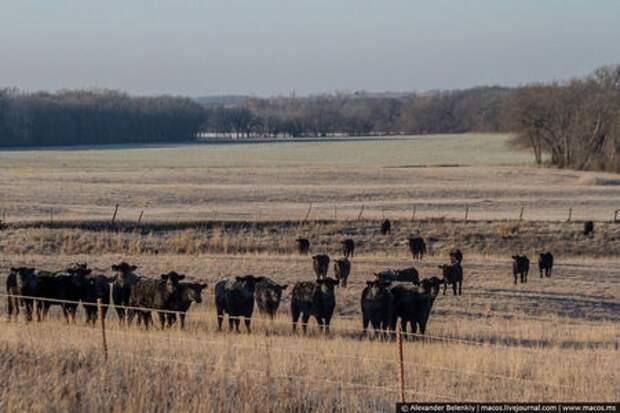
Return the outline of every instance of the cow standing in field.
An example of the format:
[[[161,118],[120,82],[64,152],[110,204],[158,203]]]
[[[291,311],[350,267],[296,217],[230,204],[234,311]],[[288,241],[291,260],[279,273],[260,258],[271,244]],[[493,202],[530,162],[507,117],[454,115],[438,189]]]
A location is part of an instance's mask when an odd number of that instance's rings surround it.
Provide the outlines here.
[[[102,315],[105,320],[110,302],[110,284],[113,280],[112,278],[99,274],[100,275],[89,274],[86,279],[86,282],[83,290],[82,301],[86,316],[86,323],[95,326],[98,316],[97,300],[100,299],[103,305],[102,310]]]
[[[418,326],[421,334],[425,334],[427,324],[433,304],[439,293],[439,289],[442,282],[438,277],[432,277],[427,279],[423,279],[420,283],[422,290],[421,292],[418,287],[402,284],[397,285],[391,288],[391,292],[394,298],[394,310],[393,327],[399,318],[401,321],[401,328],[403,332],[407,333],[407,324],[410,325],[412,333],[417,333]]]
[[[218,330],[221,330],[224,314],[225,312],[229,317],[229,328],[232,332],[234,328],[239,333],[240,318],[244,319],[247,332],[251,333],[251,318],[254,310],[255,292],[257,283],[263,281],[264,277],[256,277],[252,275],[248,275],[243,277],[239,276],[231,279],[224,279],[217,282],[215,286],[215,302],[217,314]]]
[[[386,235],[391,234],[391,223],[389,219],[386,219],[382,222],[380,230],[381,234],[385,236]]]
[[[538,263],[540,274],[540,278],[543,278],[543,274],[547,277],[551,277],[554,263],[554,257],[551,252],[540,253]]]
[[[18,268],[11,268],[6,281],[6,291],[8,295],[8,322],[12,321],[13,313],[15,317],[15,321],[18,321],[18,316],[20,311],[20,307],[24,306],[26,313],[26,321],[32,321],[33,310],[36,303],[33,298],[23,298],[18,296],[31,297],[37,296],[37,283],[34,268],[22,267]]]
[[[362,292],[360,305],[363,319],[363,329],[365,336],[367,333],[369,322],[374,330],[375,337],[379,333],[381,337],[388,338],[387,331],[393,329],[394,303],[394,298],[390,290],[391,282],[380,279],[372,281],[367,281],[367,286]]]
[[[309,253],[310,247],[310,243],[308,239],[303,238],[300,238],[296,239],[298,253],[301,255],[306,255]]]
[[[342,241],[341,240],[342,249],[342,253],[345,258],[353,257],[354,256],[355,244],[353,240],[351,239],[346,239]]]
[[[121,324],[125,322],[126,313],[126,309],[121,307],[129,306],[129,302],[132,288],[141,279],[135,274],[136,266],[122,261],[120,264],[112,265],[113,276],[112,297],[119,320]]]
[[[351,270],[351,262],[345,256],[344,258],[338,259],[334,261],[334,275],[335,277],[343,288],[347,288],[347,280]]]
[[[184,279],[185,275],[172,272],[160,275],[160,279],[141,278],[132,286],[129,299],[129,306],[132,307],[144,308],[139,310],[130,308],[127,312],[127,321],[130,326],[137,312],[139,318],[144,324],[147,330],[152,323],[151,310],[157,311],[161,329],[165,329],[167,311],[171,311],[173,301],[178,289],[179,281]]]
[[[311,316],[315,317],[321,329],[325,334],[329,333],[329,326],[336,305],[334,287],[338,285],[338,281],[331,278],[326,278],[322,279],[318,279],[314,282],[300,282],[296,283],[293,289],[291,303],[291,310],[293,325],[293,332],[296,332],[297,323],[300,317],[302,318],[302,330],[306,334],[308,321]]]
[[[323,254],[319,254],[312,257],[313,261],[313,268],[317,278],[325,278],[327,275],[329,269],[329,265],[330,259],[328,255]]]
[[[530,262],[529,257],[525,256],[516,255],[512,257],[513,261],[513,269],[514,283],[516,286],[519,276],[521,283],[527,283],[527,278],[529,271],[530,266]]]
[[[37,308],[37,319],[46,320],[49,309],[52,305],[60,305],[66,322],[76,323],[76,314],[79,302],[83,297],[84,291],[87,281],[87,277],[92,271],[87,268],[87,264],[73,264],[64,272],[54,273],[46,271],[40,271],[36,273],[37,291],[37,295],[40,299]]]
[[[463,260],[463,255],[460,249],[454,249],[450,251],[449,256],[451,263],[454,264],[456,263],[461,264]]]
[[[272,319],[274,318],[280,304],[283,291],[288,288],[286,284],[282,285],[264,276],[263,279],[256,283],[255,294],[256,303],[260,312],[267,315]]]
[[[195,302],[198,304],[202,302],[202,291],[207,287],[207,283],[184,282],[179,283],[179,284],[170,306],[170,310],[178,312],[181,330],[185,328],[185,321],[186,315],[189,310],[192,303]],[[168,327],[172,327],[177,321],[177,314],[169,313],[167,315],[167,323]]]
[[[584,222],[584,232],[583,230],[584,236],[593,236],[594,234],[594,222],[592,221],[588,221]]]
[[[450,284],[452,285],[453,292],[455,296],[463,294],[462,293],[463,271],[460,263],[456,262],[449,265],[440,265],[439,267],[443,273],[443,279],[442,281],[444,285],[443,295],[446,295],[447,285]],[[458,286],[458,294],[457,293],[457,284]]]
[[[409,283],[419,284],[419,274],[416,268],[412,267],[399,270],[389,270],[380,272],[374,274],[377,279],[388,281],[411,282]]]
[[[409,248],[411,253],[414,260],[419,259],[423,259],[423,257],[427,251],[426,244],[423,238],[419,236],[413,236],[408,239]]]

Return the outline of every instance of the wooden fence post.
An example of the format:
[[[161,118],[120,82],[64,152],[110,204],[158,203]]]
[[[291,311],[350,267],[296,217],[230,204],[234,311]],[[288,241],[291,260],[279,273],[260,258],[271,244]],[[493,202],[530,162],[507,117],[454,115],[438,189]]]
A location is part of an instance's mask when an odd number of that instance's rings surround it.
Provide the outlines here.
[[[572,218],[572,208],[573,207],[569,208],[569,212],[567,222],[571,222]]]
[[[416,211],[417,208],[414,204],[412,207],[412,213],[411,222],[414,222],[415,221]]]
[[[51,207],[49,211],[50,217],[50,223],[54,222],[53,221],[53,210]]]
[[[119,206],[119,204],[116,204],[115,207],[115,209],[112,217],[111,224],[114,225],[116,219]]]
[[[334,205],[334,221],[337,221],[337,207],[338,206]]]
[[[303,221],[304,223],[308,221],[310,214],[312,210],[312,202],[310,202],[309,205],[309,207],[306,213],[305,217]]]
[[[365,208],[365,206],[366,205],[362,204],[361,209],[358,215],[357,219],[358,221],[362,219],[361,218]]]
[[[98,317],[100,322],[102,335],[102,341],[104,353],[104,358],[107,363],[108,359],[108,350],[105,329],[105,319],[103,311],[102,301],[99,297],[97,300],[97,309]]]
[[[614,211],[614,221],[612,222],[617,223],[618,221],[618,214],[620,213],[620,209],[618,209]]]
[[[525,206],[524,204],[521,208],[520,214],[519,217],[519,221],[522,221],[523,219],[524,212],[525,208]]]
[[[136,225],[139,226],[141,222],[144,212],[144,210],[141,210],[141,211],[138,218],[137,223]]]
[[[467,221],[468,221],[468,218],[469,208],[467,205],[465,208],[465,216],[464,220]]]
[[[405,383],[404,372],[403,351],[402,334],[400,326],[397,329],[397,360],[399,368],[399,387],[400,399],[401,403],[405,403]]]

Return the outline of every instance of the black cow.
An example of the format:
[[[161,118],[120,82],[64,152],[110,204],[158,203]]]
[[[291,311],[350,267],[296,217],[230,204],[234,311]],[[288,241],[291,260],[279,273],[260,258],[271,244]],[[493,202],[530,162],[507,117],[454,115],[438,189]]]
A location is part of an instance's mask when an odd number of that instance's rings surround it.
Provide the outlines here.
[[[310,247],[310,243],[308,239],[302,238],[298,238],[297,240],[296,238],[298,253],[301,255],[306,255],[309,253]]]
[[[423,238],[417,236],[413,236],[408,239],[409,248],[412,255],[413,259],[423,259],[423,257],[427,251],[426,244]]]
[[[352,257],[354,256],[355,244],[353,240],[351,239],[346,239],[342,241],[341,240],[342,248],[342,252],[344,257],[349,258],[347,257]]]
[[[256,303],[260,312],[268,315],[272,320],[274,317],[280,304],[283,291],[287,288],[287,285],[282,285],[264,276],[263,279],[256,283],[255,294]]]
[[[238,276],[233,279],[224,279],[217,282],[215,286],[215,302],[217,314],[218,330],[221,330],[224,314],[225,312],[229,317],[229,328],[231,331],[234,327],[238,333],[241,318],[244,318],[245,325],[248,333],[250,333],[251,317],[254,309],[255,293],[256,284],[262,281],[265,277],[256,277],[252,275],[248,275],[242,277]]]
[[[334,266],[333,268],[335,277],[343,288],[347,288],[347,280],[351,270],[351,262],[345,256],[344,258],[338,259],[334,261]]]
[[[323,254],[319,254],[312,257],[313,261],[313,268],[317,278],[325,278],[328,272],[330,259],[328,255]]]
[[[516,255],[512,257],[513,261],[513,268],[514,284],[517,284],[518,277],[519,275],[521,283],[527,283],[527,278],[529,271],[530,265],[530,261],[528,257],[524,256]]]
[[[456,263],[461,264],[463,260],[463,255],[460,249],[454,249],[450,251],[449,256],[451,263],[454,264]]]
[[[540,278],[543,278],[543,272],[546,277],[551,277],[554,263],[554,255],[550,252],[545,252],[540,254],[539,258],[538,263],[540,274]]]
[[[18,316],[20,311],[20,307],[24,306],[26,313],[26,321],[32,321],[32,315],[34,307],[36,304],[33,298],[12,297],[11,295],[29,297],[34,297],[37,293],[37,285],[35,273],[35,268],[21,267],[11,269],[6,281],[6,290],[9,295],[8,300],[8,322],[12,321],[13,313],[15,316],[15,321],[18,321]]]
[[[121,262],[120,264],[112,265],[113,277],[112,296],[116,311],[120,322],[124,324],[126,313],[126,309],[118,306],[129,306],[129,302],[132,288],[138,281],[140,278],[133,272],[138,268],[134,265],[131,265],[125,262]]]
[[[382,279],[388,281],[393,281],[408,282],[416,284],[420,283],[419,282],[419,274],[416,268],[412,267],[399,270],[392,270],[392,269],[374,274],[377,279]]]
[[[385,219],[382,223],[381,225],[381,229],[380,230],[382,235],[386,235],[391,233],[391,223],[389,219]]]
[[[93,271],[88,269],[86,264],[73,264],[64,272],[55,273],[46,271],[39,271],[36,273],[37,291],[37,295],[40,299],[40,303],[37,307],[37,319],[46,319],[51,305],[60,305],[66,322],[76,322],[76,313],[79,302],[83,297],[84,291],[87,281],[87,276]],[[52,301],[44,300],[51,299]]]
[[[184,279],[185,275],[172,272],[160,275],[160,279],[141,278],[132,286],[129,299],[129,307],[145,308],[143,310],[131,309],[127,310],[127,321],[130,326],[137,312],[139,318],[144,324],[147,330],[152,322],[151,309],[155,309],[158,314],[161,329],[165,329],[167,311],[171,311],[176,293],[178,289],[179,281]]]
[[[97,275],[89,274],[86,279],[86,282],[83,291],[82,302],[86,315],[86,320],[87,324],[95,325],[98,317],[97,299],[101,299],[103,305],[102,310],[102,317],[106,317],[110,301],[110,284],[113,280],[113,279],[104,275]]]
[[[301,315],[302,320],[302,330],[306,334],[308,321],[311,316],[315,317],[321,329],[325,334],[329,333],[329,327],[335,307],[335,296],[334,287],[338,284],[338,280],[330,278],[318,279],[314,282],[297,282],[292,290],[291,309],[294,333],[300,316]]]
[[[361,300],[361,308],[363,320],[363,326],[364,334],[367,334],[368,323],[371,323],[375,336],[379,333],[381,337],[388,338],[387,332],[393,327],[394,305],[394,299],[390,289],[391,281],[380,280],[367,281],[367,287],[362,291]]]
[[[192,303],[192,302],[201,303],[202,301],[202,291],[207,287],[207,283],[184,282],[179,283],[171,304],[170,309],[177,312],[179,316],[181,329],[185,329],[185,321],[186,315]],[[177,314],[169,313],[167,315],[168,327],[172,327],[177,321]]]
[[[594,234],[594,222],[592,221],[587,221],[585,222],[584,223],[584,228],[583,232],[585,236],[590,236]]]
[[[442,281],[444,285],[443,295],[446,295],[447,285],[451,283],[454,295],[461,295],[462,294],[462,290],[463,272],[461,264],[458,262],[454,263],[449,265],[440,265],[439,268],[442,269],[443,275],[443,279]],[[457,284],[458,286],[458,294],[457,293]]]
[[[394,298],[394,309],[393,326],[395,327],[397,320],[401,319],[401,328],[403,332],[407,332],[407,324],[410,324],[411,330],[415,335],[418,326],[420,330],[420,334],[425,334],[427,324],[433,304],[438,294],[442,281],[436,277],[432,277],[421,281],[422,292],[417,287],[403,284],[396,285],[391,288],[391,292]]]

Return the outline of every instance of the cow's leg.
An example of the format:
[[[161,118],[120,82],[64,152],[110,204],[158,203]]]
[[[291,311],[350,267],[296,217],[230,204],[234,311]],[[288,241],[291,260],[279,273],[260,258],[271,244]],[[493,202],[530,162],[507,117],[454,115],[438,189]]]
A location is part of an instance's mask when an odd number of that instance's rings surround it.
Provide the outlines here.
[[[305,335],[307,333],[307,329],[310,316],[309,314],[305,313],[303,313],[302,316],[302,330]]]
[[[454,296],[458,295],[457,294],[457,283],[456,281],[452,283],[453,293]]]
[[[71,323],[70,322],[68,309],[66,305],[62,304],[61,306],[63,314],[63,316],[67,324]]]
[[[217,315],[218,331],[221,331],[222,329],[222,325],[223,321],[224,313],[222,309],[218,308],[217,311]]]
[[[446,293],[447,287],[447,282],[444,278],[443,286],[444,286],[443,290],[443,294],[445,297]]]
[[[234,327],[234,319],[229,315],[228,319],[229,327],[229,331],[233,331]]]
[[[125,321],[126,312],[124,308],[121,308],[115,307],[120,324],[122,325],[126,322]]]
[[[244,320],[245,325],[247,333],[250,334],[251,332],[251,318],[249,317],[245,317]]]
[[[292,309],[292,327],[293,333],[295,333],[297,328],[297,323],[299,319],[300,315],[300,312],[296,309]]]
[[[14,307],[13,301],[13,297],[9,296],[9,298],[7,301],[8,309],[8,314],[7,321],[9,322],[13,321],[13,305]]]
[[[328,335],[330,334],[330,330],[331,316],[328,316],[324,318],[324,324],[325,334]]]
[[[368,335],[368,331],[367,331],[369,323],[369,319],[367,317],[363,316],[363,333],[366,337]],[[373,327],[374,329],[374,326]]]
[[[181,313],[180,315],[179,313],[179,317],[181,325],[181,329],[184,329],[185,327],[185,317],[186,317],[185,313]]]
[[[161,330],[164,330],[166,325],[166,317],[165,313],[159,312],[158,313],[157,312],[159,319],[160,323],[160,326]]]
[[[459,286],[459,294],[458,294],[459,296],[462,295],[462,280],[458,282]]]

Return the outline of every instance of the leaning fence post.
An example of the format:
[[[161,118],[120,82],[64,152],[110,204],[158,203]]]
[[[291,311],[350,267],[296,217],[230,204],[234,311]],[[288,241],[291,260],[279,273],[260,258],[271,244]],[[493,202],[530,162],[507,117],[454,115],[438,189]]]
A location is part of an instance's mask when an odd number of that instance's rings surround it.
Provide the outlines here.
[[[525,206],[524,204],[521,208],[520,214],[519,217],[519,221],[522,221],[523,219],[524,212],[525,208]]]
[[[105,329],[105,319],[103,311],[102,301],[99,297],[97,300],[97,309],[98,317],[100,322],[102,334],[102,341],[104,353],[104,358],[107,363],[108,357],[108,350]]]
[[[401,404],[405,402],[404,364],[403,361],[403,350],[402,335],[400,325],[397,329],[397,360],[399,368],[399,386],[400,398]]]
[[[139,226],[141,222],[144,212],[144,210],[141,210],[141,211],[138,218],[137,222],[137,226]]]
[[[312,201],[311,203],[310,201],[309,206],[303,221],[304,223],[308,221],[310,214],[312,210]]]
[[[111,222],[112,225],[114,225],[116,219],[119,206],[119,204],[116,204],[115,207]]]
[[[464,220],[467,221],[468,221],[468,218],[469,208],[467,205],[465,208],[465,215]]]
[[[620,209],[618,209],[614,211],[614,223],[617,223],[618,221],[618,214],[620,213]]]
[[[362,204],[360,211],[357,218],[358,221],[362,219],[361,218],[365,208],[365,206],[366,205]]]
[[[414,222],[415,220],[416,212],[416,208],[417,208],[414,204],[412,207],[412,213],[411,222]]]
[[[573,207],[569,208],[569,212],[567,222],[571,222],[572,218],[572,208]]]

